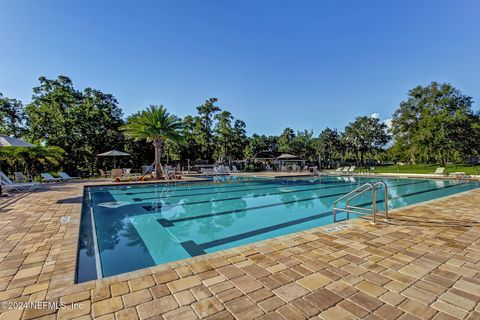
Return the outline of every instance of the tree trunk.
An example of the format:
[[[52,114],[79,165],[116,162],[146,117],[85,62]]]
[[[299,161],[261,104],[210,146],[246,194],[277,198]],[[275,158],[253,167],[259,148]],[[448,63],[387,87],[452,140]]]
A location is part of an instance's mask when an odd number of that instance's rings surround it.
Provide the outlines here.
[[[155,170],[155,179],[158,180],[160,179],[163,172],[163,169],[161,165],[161,159],[162,145],[162,141],[160,140],[155,140],[153,143],[155,150],[155,160],[154,164]]]

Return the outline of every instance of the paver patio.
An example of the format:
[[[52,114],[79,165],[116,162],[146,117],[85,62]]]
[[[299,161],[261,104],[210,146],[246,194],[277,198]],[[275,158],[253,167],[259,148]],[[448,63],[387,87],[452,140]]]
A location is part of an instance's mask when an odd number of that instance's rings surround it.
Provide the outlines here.
[[[81,284],[74,284],[79,222],[84,183],[53,184],[33,194],[20,194],[0,199],[0,301],[8,303],[46,301],[66,304],[69,308],[29,308],[9,310],[9,304],[1,304],[0,319],[70,319],[74,318],[125,319],[297,319],[480,319],[480,189],[395,211],[390,222],[373,225],[368,221],[359,219],[343,223],[348,227],[337,231],[328,226],[318,228],[207,255]],[[72,217],[68,223],[59,223],[63,215]],[[76,308],[70,308],[73,302],[78,303]]]

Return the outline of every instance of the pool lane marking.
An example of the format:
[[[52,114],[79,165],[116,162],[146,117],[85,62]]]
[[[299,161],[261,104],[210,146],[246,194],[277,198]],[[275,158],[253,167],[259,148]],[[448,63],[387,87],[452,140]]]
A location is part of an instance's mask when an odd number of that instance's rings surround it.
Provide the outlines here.
[[[281,181],[286,181],[284,180],[280,180],[276,181],[270,180],[269,181],[247,182],[243,183],[239,182],[232,183],[216,184],[210,182],[207,187],[203,184],[198,183],[198,186],[193,184],[197,182],[192,182],[192,184],[182,183],[186,185],[184,189],[186,191],[196,190],[217,189],[227,189],[243,187],[246,185],[262,185],[277,184]],[[153,193],[156,191],[154,190],[151,191],[118,193],[124,195],[131,195],[140,194]],[[157,188],[155,187],[149,187],[149,189]],[[182,184],[177,185],[182,187]]]
[[[349,192],[340,192],[342,193],[331,194],[318,196],[318,197],[287,201],[277,203],[269,204],[247,208],[237,209],[219,212],[217,213],[210,213],[194,216],[182,218],[174,219],[170,220],[170,219],[161,218],[156,220],[164,227],[172,227],[175,223],[188,221],[191,220],[201,219],[210,217],[223,215],[236,213],[251,210],[263,209],[265,208],[279,206],[287,204],[309,201],[337,196],[341,196]],[[417,184],[429,182],[427,181],[421,181],[410,183],[405,184],[393,185],[390,187],[398,187]]]
[[[317,214],[270,226],[222,238],[198,244],[194,241],[190,240],[180,243],[182,246],[192,257],[197,255],[206,254],[205,250],[211,248],[240,240],[276,230],[325,217],[333,214],[333,210]],[[401,197],[407,197],[429,192],[455,187],[463,184],[456,184],[439,188],[424,190],[404,195]],[[365,206],[371,204],[371,202],[366,202],[357,206]],[[380,203],[384,202],[384,198],[375,202]]]
[[[185,188],[185,191],[194,190],[199,190],[212,189],[212,187],[216,189],[228,189],[242,187],[246,185],[259,185],[278,184],[278,180],[277,182],[271,181],[263,181],[259,182],[247,182],[243,184],[239,183],[235,183],[227,184],[229,183],[221,184],[212,184],[206,187],[207,186],[201,185],[200,184],[196,187],[193,187]],[[148,191],[146,192],[135,192],[119,193],[121,194],[127,195],[144,194],[149,193],[153,193],[156,191]],[[150,189],[152,188],[151,186]]]
[[[151,200],[166,198],[167,199],[171,198],[188,197],[205,195],[209,195],[213,193],[218,194],[237,192],[246,191],[251,191],[267,189],[272,189],[285,187],[306,186],[315,185],[319,185],[319,183],[304,183],[300,184],[293,184],[277,185],[268,187],[254,188],[241,189],[233,191],[229,190],[230,191],[209,192],[205,192],[193,194],[186,194],[174,195],[166,197],[160,197],[138,198],[133,198],[132,200],[136,202],[146,201]],[[353,183],[343,183],[341,184],[335,184],[335,186],[344,185],[349,185]],[[332,183],[326,183],[329,184],[334,184]]]
[[[213,183],[207,187],[204,186],[199,183],[198,187],[194,188],[190,187],[181,191],[197,190],[201,190],[212,189],[228,189],[239,188],[244,187],[250,185],[280,185],[278,184],[287,185],[291,184],[296,186],[296,182],[307,182],[312,179],[315,180],[322,181],[322,179],[317,177],[312,177],[309,179],[300,179],[296,180],[280,179],[271,179],[259,181],[249,180],[248,182],[242,183],[240,182],[220,184],[217,185]],[[157,192],[154,189],[153,191],[141,192],[135,192],[117,193],[120,195],[127,195],[144,194]],[[328,181],[329,183],[324,184],[332,184],[340,181],[341,180],[327,179],[323,179],[323,181]],[[146,188],[152,189],[152,187],[141,187]],[[122,189],[119,191],[125,190],[129,190],[127,189]],[[182,183],[187,185],[187,182]],[[182,184],[177,185],[182,187]],[[366,178],[365,176],[360,178]],[[159,184],[154,186],[160,186]],[[112,189],[113,191],[118,189]],[[371,179],[376,179],[374,178],[368,178]]]
[[[296,193],[315,190],[323,190],[327,189],[343,187],[348,186],[355,185],[358,183],[352,183],[350,184],[339,184],[335,186],[325,187],[310,188],[306,189],[294,190],[290,190],[281,192],[267,193],[257,194],[245,196],[232,197],[230,198],[212,199],[199,201],[187,203],[161,203],[162,205],[175,207],[176,206],[182,206],[199,204],[213,202],[219,202],[232,200],[236,200],[248,198],[253,198],[267,196],[285,194]],[[153,206],[142,206],[147,210],[152,210]],[[254,189],[257,190],[259,189]]]
[[[337,184],[336,186],[322,187],[293,190],[284,191],[280,192],[268,193],[257,194],[245,196],[241,196],[228,198],[212,199],[193,202],[185,203],[170,203],[166,202],[160,204],[173,207],[178,206],[183,206],[199,204],[213,202],[219,202],[226,201],[243,199],[248,198],[253,198],[267,196],[286,194],[305,192],[305,191],[322,190],[336,188],[349,186],[353,185],[357,185],[359,183],[351,183],[349,184]],[[408,183],[406,184],[392,185],[392,187],[398,187],[406,185],[422,184],[428,181],[420,181],[418,182]],[[154,206],[142,206],[147,210],[151,210]]]

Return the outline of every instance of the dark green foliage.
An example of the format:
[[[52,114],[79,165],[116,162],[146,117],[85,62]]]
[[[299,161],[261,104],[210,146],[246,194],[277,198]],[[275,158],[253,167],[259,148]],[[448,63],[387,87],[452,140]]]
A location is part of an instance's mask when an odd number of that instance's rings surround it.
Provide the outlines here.
[[[409,91],[407,100],[402,102],[394,114],[392,124],[392,131],[395,142],[393,152],[399,159],[409,162],[430,162],[435,161],[444,166],[448,160],[466,160],[470,157],[479,156],[480,121],[479,116],[472,111],[472,98],[464,95],[457,89],[447,83],[440,84],[433,81],[428,87],[419,86]]]
[[[75,89],[71,80],[64,76],[60,76],[53,80],[41,77],[39,86],[33,89],[34,93],[31,103],[26,106],[26,112],[28,117],[29,135],[32,141],[42,144],[61,147],[65,152],[64,166],[67,171],[72,172],[77,170],[95,172],[96,154],[113,149],[122,147],[123,141],[119,128],[122,123],[122,112],[115,98],[98,90],[88,88],[81,92]]]
[[[98,158],[96,154],[113,149],[123,150],[132,156],[118,159],[121,166],[137,169],[154,161],[154,149],[162,161],[181,162],[182,166],[198,163],[228,162],[232,160],[251,159],[259,152],[290,153],[313,163],[318,163],[323,168],[346,162],[364,165],[378,161],[437,163],[444,166],[448,161],[465,162],[476,162],[480,157],[480,114],[472,111],[472,99],[449,84],[432,83],[427,87],[418,86],[409,91],[407,100],[401,102],[393,116],[391,131],[377,118],[364,116],[358,117],[346,126],[343,133],[326,127],[316,138],[310,130],[296,131],[287,127],[279,136],[267,136],[254,133],[247,138],[246,124],[218,105],[218,98],[210,98],[197,108],[197,115],[189,115],[182,119],[169,114],[162,106],[150,108],[130,116],[124,133],[119,129],[125,124],[121,109],[114,96],[92,88],[78,91],[68,77],[60,76],[55,79],[39,78],[39,85],[33,89],[32,101],[24,107],[21,101],[4,97],[0,92],[0,133],[22,138],[30,142],[47,147],[57,147],[64,151],[54,157],[47,156],[48,150],[33,149],[13,152],[6,149],[2,151],[2,158],[7,159],[7,164],[19,170],[45,170],[49,168],[62,169],[74,174],[78,171],[94,173],[100,168],[110,168],[113,162],[108,158]],[[154,141],[161,142],[160,150],[154,148]],[[390,133],[393,137],[393,143],[389,145]]]
[[[0,133],[12,136],[18,138],[23,136],[26,132],[25,124],[26,118],[25,111],[22,102],[18,100],[5,97],[0,92]]]
[[[373,159],[375,156],[375,152],[380,150],[389,142],[390,138],[387,132],[387,126],[378,119],[374,117],[360,116],[346,126],[342,139],[345,146],[353,155],[357,163],[357,164],[365,165],[365,156],[370,155]]]

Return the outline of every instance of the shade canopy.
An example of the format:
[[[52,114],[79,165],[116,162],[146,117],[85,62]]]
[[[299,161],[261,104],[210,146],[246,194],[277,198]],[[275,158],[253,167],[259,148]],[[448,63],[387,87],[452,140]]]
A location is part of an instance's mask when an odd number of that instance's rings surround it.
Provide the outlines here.
[[[96,155],[99,156],[106,156],[106,157],[110,156],[114,157],[119,156],[130,156],[130,154],[116,150],[112,150],[110,151],[98,154]]]
[[[8,146],[15,147],[33,147],[36,145],[27,142],[23,140],[16,138],[11,137],[6,135],[1,135],[0,133],[0,147],[10,147]]]
[[[299,157],[294,155],[288,154],[283,154],[279,156],[275,159],[278,160],[286,160],[299,159]]]

